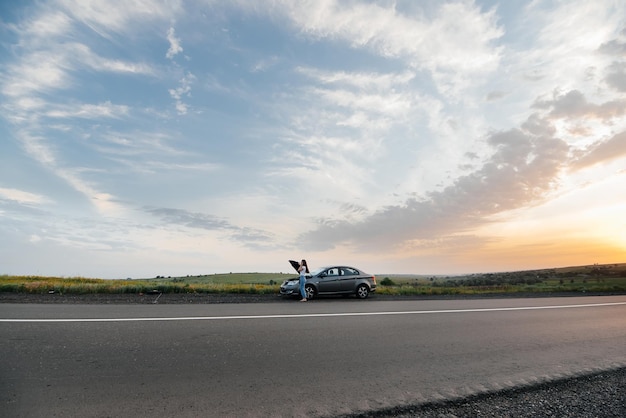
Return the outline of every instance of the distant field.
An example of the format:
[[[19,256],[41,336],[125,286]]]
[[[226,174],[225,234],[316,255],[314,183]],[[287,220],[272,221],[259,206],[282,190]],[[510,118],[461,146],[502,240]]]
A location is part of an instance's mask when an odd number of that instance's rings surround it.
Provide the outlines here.
[[[75,277],[68,278],[37,276],[0,276],[0,292],[47,293],[70,293],[75,294],[98,293],[199,293],[278,293],[280,285],[285,278],[294,276],[294,274],[272,273],[230,273],[223,274],[177,277],[158,277],[151,279],[106,280],[102,279]]]
[[[154,283],[183,282],[189,284],[203,285],[208,284],[268,284],[272,281],[281,283],[285,278],[294,277],[298,274],[294,272],[293,274],[275,273],[230,273],[192,276],[170,277],[160,277],[152,279],[139,279],[133,281],[145,281]]]
[[[579,293],[591,292],[596,293],[626,293],[626,263],[615,264],[595,265],[526,271],[476,274],[460,276],[396,275],[377,274],[377,293],[392,295],[456,295],[465,294],[566,292]],[[158,277],[146,279],[109,280],[75,277],[69,278],[37,276],[0,276],[0,292],[37,293],[70,293],[74,294],[95,293],[250,293],[266,294],[278,293],[282,281],[296,275],[280,273],[229,273],[207,275],[176,277]]]
[[[382,285],[381,293],[404,294],[463,294],[502,293],[577,292],[581,293],[590,292],[608,293],[613,292],[621,293],[626,291],[626,263],[594,265],[524,271],[474,274],[458,276],[396,275],[377,275],[378,283]]]

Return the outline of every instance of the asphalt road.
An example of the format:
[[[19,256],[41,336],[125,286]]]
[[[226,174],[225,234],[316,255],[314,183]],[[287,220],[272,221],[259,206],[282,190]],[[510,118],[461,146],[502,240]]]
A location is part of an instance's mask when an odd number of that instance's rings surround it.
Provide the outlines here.
[[[400,301],[333,299],[287,303],[195,305],[76,305],[0,304],[0,415],[7,417],[56,416],[70,417],[143,416],[157,417],[332,416],[464,396],[626,366],[626,296],[607,297]]]

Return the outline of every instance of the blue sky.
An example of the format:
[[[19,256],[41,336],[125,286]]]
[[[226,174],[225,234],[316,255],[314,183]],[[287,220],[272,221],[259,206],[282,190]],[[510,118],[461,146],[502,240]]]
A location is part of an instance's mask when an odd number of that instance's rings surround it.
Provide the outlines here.
[[[621,0],[525,1],[194,1],[131,0],[114,3],[103,0],[4,1],[0,6],[0,273],[121,278],[235,272],[289,272],[288,259],[308,258],[311,267],[341,262],[373,273],[450,274],[515,270],[626,261],[626,6]]]

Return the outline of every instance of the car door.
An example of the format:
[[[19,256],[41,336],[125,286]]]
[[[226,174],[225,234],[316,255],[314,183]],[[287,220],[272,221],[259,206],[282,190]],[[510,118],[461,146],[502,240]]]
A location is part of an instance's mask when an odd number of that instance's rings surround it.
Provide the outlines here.
[[[318,275],[318,289],[319,293],[335,293],[339,292],[341,288],[340,281],[340,271],[338,267],[333,267],[325,270]]]
[[[355,290],[356,286],[356,281],[359,276],[359,272],[352,268],[348,267],[341,267],[340,270],[340,288],[342,292],[351,292]]]

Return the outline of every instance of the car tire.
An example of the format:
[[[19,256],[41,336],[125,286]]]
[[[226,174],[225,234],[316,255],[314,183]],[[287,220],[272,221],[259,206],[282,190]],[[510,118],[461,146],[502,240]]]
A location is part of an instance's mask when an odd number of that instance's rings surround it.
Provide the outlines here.
[[[306,285],[305,287],[305,291],[307,298],[307,300],[311,300],[315,298],[316,294],[316,291],[314,287],[310,285]]]
[[[369,295],[369,289],[367,285],[363,284],[362,284],[358,286],[356,290],[356,294],[357,298],[362,299],[366,299]]]

